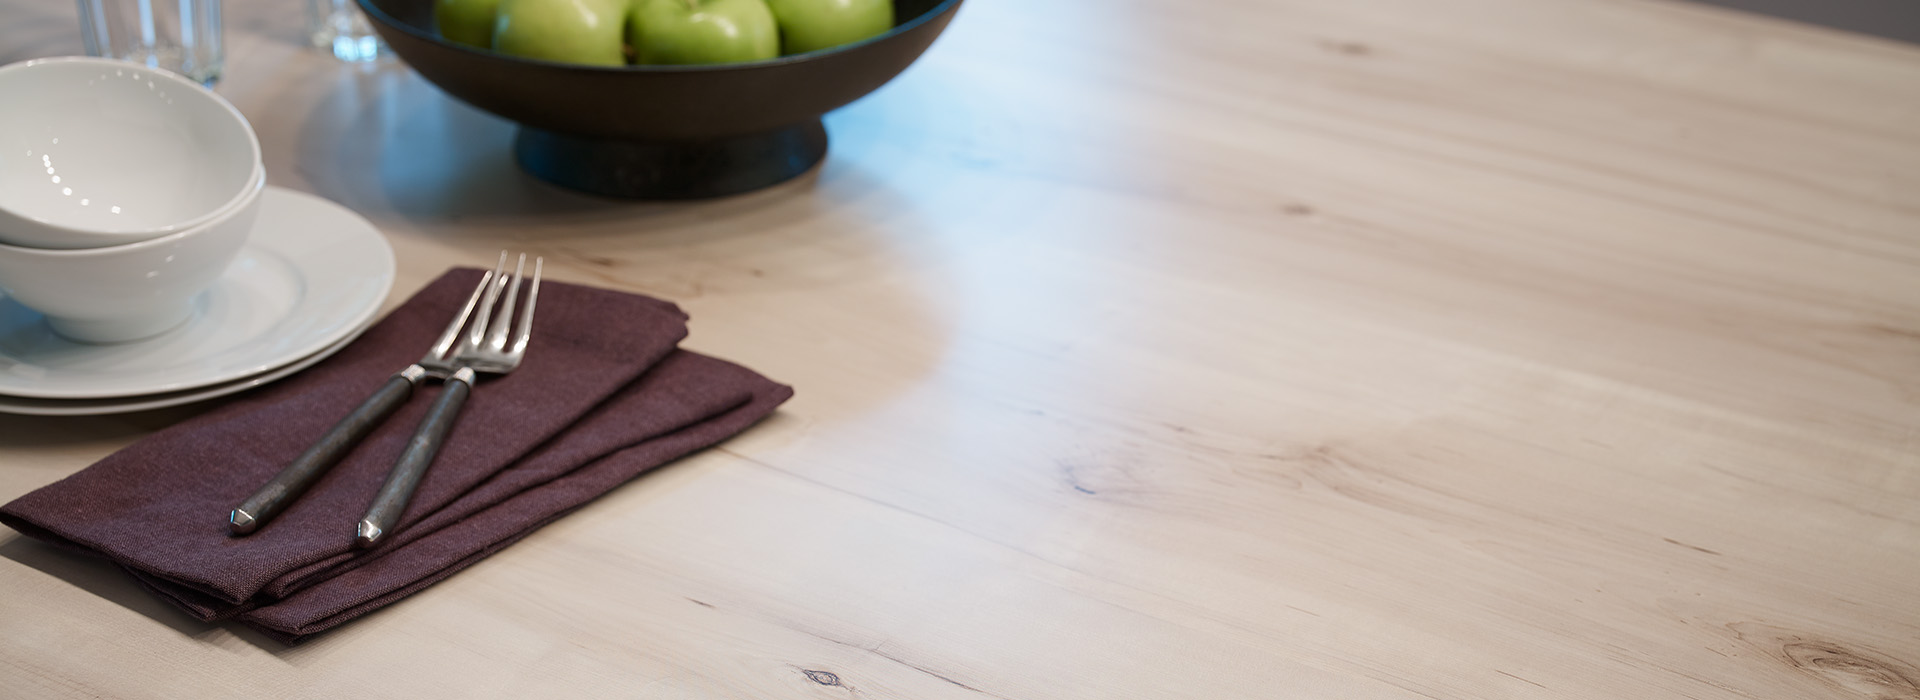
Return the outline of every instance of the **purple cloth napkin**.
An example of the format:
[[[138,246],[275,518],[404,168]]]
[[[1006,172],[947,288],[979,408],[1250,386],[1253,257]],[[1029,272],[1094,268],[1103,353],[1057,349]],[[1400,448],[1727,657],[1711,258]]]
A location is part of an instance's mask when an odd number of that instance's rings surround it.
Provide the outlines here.
[[[522,367],[510,375],[481,381],[393,534],[371,551],[352,549],[353,528],[439,388],[427,386],[279,517],[247,538],[226,535],[224,516],[393,373],[418,358],[464,301],[481,272],[455,269],[429,285],[346,349],[298,376],[156,433],[67,478],[0,507],[0,521],[32,537],[107,557],[152,591],[203,620],[239,619],[289,643],[358,617],[432,584],[646,471],[744,430],[791,396],[791,389],[738,366],[674,347],[685,334],[685,316],[672,304],[628,294],[558,283],[543,284],[533,339]]]

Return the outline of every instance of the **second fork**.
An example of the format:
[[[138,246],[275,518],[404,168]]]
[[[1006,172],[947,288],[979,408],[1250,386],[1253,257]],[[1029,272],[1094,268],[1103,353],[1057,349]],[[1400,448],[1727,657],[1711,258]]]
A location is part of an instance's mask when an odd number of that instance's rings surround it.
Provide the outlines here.
[[[430,376],[443,379],[444,387],[361,520],[356,530],[355,545],[364,548],[376,545],[399,520],[416,486],[433,460],[472,389],[477,372],[506,374],[518,366],[531,335],[531,324],[538,294],[542,260],[538,257],[524,307],[516,306],[527,256],[521,254],[510,282],[504,278],[505,253],[489,281],[482,281],[485,293],[466,339],[448,355],[447,335],[416,365],[426,369]],[[503,288],[506,295],[496,318],[493,310]],[[458,320],[446,333],[458,333]],[[515,320],[519,323],[510,340],[509,333]]]

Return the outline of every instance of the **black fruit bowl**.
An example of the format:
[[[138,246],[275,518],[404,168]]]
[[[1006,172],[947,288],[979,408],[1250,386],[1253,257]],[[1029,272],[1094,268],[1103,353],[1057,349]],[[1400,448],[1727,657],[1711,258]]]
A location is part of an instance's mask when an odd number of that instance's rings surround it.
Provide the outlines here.
[[[522,169],[553,184],[602,195],[646,199],[682,199],[734,194],[772,185],[805,172],[826,155],[827,137],[820,116],[878,89],[916,60],[948,24],[962,0],[895,0],[896,27],[878,37],[840,47],[758,62],[732,65],[592,67],[518,58],[448,42],[434,32],[431,0],[358,0],[376,30],[397,55],[429,81],[459,100],[520,124],[513,149]]]

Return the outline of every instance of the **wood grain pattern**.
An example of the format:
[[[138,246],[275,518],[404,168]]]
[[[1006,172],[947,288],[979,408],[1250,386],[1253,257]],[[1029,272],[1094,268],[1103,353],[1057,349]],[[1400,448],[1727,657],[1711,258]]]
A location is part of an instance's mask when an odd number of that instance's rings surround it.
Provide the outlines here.
[[[356,70],[299,47],[297,12],[254,0],[229,3],[231,68],[221,87],[261,132],[271,183],[334,198],[374,219],[397,248],[400,300],[451,264],[486,264],[502,246],[547,255],[549,276],[663,296],[693,314],[690,347],[736,359],[799,389],[779,415],[739,439],[638,481],[426,592],[296,649],[178,615],[105,567],[0,533],[0,686],[8,696],[196,697],[1083,698],[1920,698],[1920,56],[1920,49],[1690,5],[1638,0],[1509,0],[970,2],[925,59],[884,90],[828,118],[833,151],[817,173],[761,193],[697,204],[627,205],[575,196],[532,182],[509,164],[511,126],[452,101],[402,67]],[[0,418],[0,499],[33,490],[201,407],[92,420]],[[1,0],[0,59],[73,52],[70,6]]]

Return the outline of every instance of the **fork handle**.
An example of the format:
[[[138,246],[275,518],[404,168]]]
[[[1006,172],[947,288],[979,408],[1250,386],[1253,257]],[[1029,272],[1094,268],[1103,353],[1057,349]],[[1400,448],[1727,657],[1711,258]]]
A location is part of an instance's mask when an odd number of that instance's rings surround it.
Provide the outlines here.
[[[312,485],[376,427],[409,399],[416,385],[426,377],[426,371],[417,365],[413,365],[391,377],[361,404],[230,513],[229,532],[237,537],[247,535],[275,517]]]
[[[355,541],[357,547],[368,548],[379,542],[398,522],[414,491],[456,420],[470,392],[475,375],[471,369],[463,367],[449,377],[440,396],[431,407],[358,526]]]

